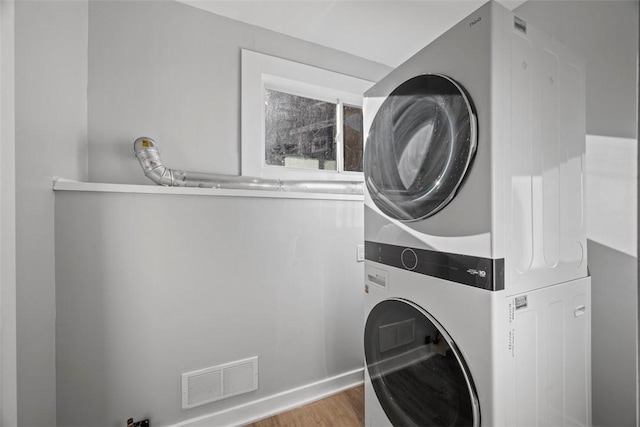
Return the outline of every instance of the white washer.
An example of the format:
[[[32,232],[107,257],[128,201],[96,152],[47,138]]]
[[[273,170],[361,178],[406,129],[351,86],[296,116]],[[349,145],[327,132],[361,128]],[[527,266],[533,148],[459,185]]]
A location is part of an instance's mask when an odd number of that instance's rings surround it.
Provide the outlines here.
[[[490,1],[400,66],[366,92],[364,101],[366,206],[365,224],[368,258],[378,260],[381,253],[408,248],[437,252],[440,259],[446,254],[470,256],[466,262],[479,264],[456,272],[443,266],[436,276],[448,279],[450,273],[471,276],[464,280],[497,291],[509,283],[512,292],[521,292],[587,276],[585,202],[585,89],[583,63],[579,57],[497,3]]]
[[[587,270],[584,185],[585,123],[584,66],[580,58],[498,4],[490,1],[381,80],[365,94],[365,268],[366,272],[365,389],[365,424],[371,426],[522,426],[589,425],[591,417],[590,389],[590,281]]]
[[[515,295],[463,286],[437,278],[429,278],[398,268],[370,262],[366,267],[368,292],[366,301],[365,352],[365,426],[470,426],[503,427],[526,426],[591,426],[590,339],[590,277]]]

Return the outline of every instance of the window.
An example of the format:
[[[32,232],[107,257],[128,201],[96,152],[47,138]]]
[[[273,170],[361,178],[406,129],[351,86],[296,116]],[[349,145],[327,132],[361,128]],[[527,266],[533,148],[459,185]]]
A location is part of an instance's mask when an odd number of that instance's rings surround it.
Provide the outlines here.
[[[343,150],[342,155],[344,163],[344,171],[363,172],[363,147],[364,143],[363,122],[363,111],[361,107],[343,105],[342,111],[343,125]]]
[[[337,113],[338,109],[336,104],[277,91],[265,88],[264,96],[265,112],[264,124],[265,128],[265,164],[269,165],[328,170],[337,170],[336,151],[337,142],[336,133]]]
[[[323,101],[278,91],[267,87],[264,92],[265,165],[353,172],[362,172],[363,133],[362,124],[362,107],[346,105],[339,100],[332,102]]]
[[[246,176],[291,179],[362,180],[363,131],[362,94],[373,84],[367,81],[298,63],[243,50],[242,63],[242,174]]]

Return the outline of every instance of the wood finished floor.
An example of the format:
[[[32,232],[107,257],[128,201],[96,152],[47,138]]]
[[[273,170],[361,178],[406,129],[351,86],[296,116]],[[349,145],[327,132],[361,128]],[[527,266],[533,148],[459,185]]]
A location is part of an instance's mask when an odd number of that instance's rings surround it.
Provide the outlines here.
[[[331,427],[362,427],[364,424],[364,393],[363,386],[358,386],[321,400],[292,410],[248,425],[245,427],[312,427],[316,426]]]

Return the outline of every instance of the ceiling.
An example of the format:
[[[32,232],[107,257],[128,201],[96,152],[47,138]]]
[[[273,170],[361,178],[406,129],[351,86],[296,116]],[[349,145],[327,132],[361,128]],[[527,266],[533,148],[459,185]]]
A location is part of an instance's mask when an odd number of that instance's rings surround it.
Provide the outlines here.
[[[483,4],[486,0],[361,0],[357,1],[347,0],[232,0],[178,0],[193,6],[234,19],[325,46],[333,48],[393,67],[397,66],[431,41]],[[510,9],[520,6],[525,0],[505,0],[500,2]]]

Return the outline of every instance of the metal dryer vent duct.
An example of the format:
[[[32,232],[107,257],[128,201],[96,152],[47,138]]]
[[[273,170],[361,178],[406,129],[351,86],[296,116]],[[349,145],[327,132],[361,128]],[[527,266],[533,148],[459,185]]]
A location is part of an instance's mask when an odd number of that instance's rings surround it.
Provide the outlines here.
[[[171,169],[164,166],[161,161],[157,145],[150,137],[140,137],[135,140],[134,145],[135,154],[144,172],[145,176],[157,184],[164,186],[254,190],[300,192],[349,194],[358,195],[363,195],[363,183],[356,181],[330,181],[308,180],[289,180],[269,179],[208,173],[202,173]]]

